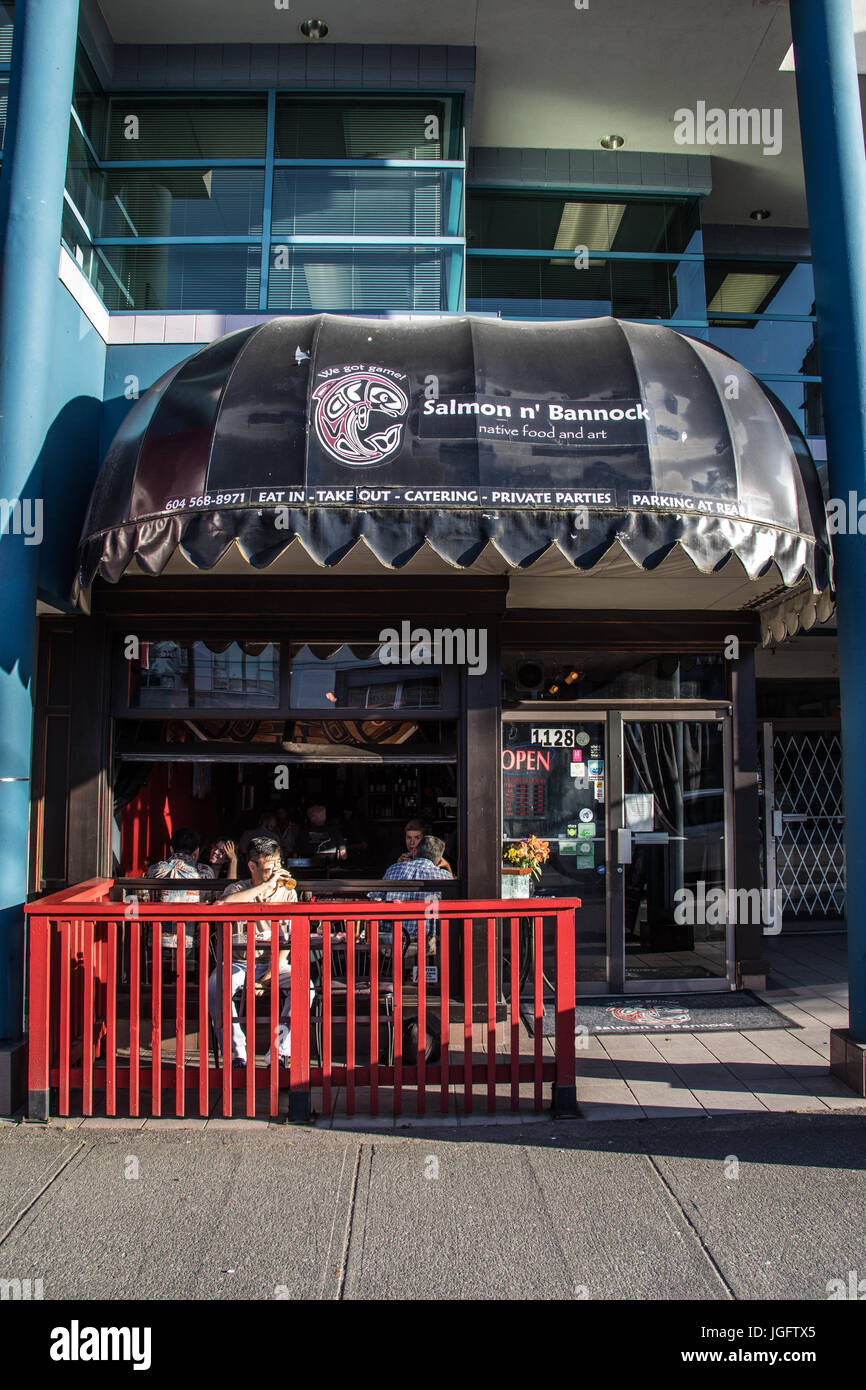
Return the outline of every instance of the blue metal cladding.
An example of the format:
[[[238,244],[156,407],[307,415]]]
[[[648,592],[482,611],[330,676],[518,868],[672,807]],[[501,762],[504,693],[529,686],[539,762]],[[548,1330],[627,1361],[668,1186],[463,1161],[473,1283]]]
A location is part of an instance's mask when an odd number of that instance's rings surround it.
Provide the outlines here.
[[[805,177],[810,223],[827,430],[830,497],[849,500],[866,496],[866,243],[863,222],[866,199],[866,163],[850,0],[790,0]],[[866,607],[866,536],[853,531],[849,529],[834,536],[838,591],[838,630],[842,719],[850,993],[850,1030],[853,1038],[866,1043],[866,823],[866,766],[862,753],[866,732],[866,645],[862,618]]]
[[[39,548],[36,529],[27,528],[52,501],[43,497],[42,475],[48,426],[49,386],[46,368],[57,285],[57,269],[79,0],[26,0],[16,6],[6,147],[0,179],[0,497],[19,508],[17,530],[14,519],[0,539],[0,591],[4,597],[0,641],[0,889],[0,1038],[17,1038],[21,1034],[23,1005],[23,920],[20,909],[25,895],[36,599]]]

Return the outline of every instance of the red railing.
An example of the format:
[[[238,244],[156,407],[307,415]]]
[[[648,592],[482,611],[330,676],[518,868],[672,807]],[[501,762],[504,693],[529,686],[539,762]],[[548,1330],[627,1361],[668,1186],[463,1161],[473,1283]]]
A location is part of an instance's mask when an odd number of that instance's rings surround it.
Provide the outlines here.
[[[440,900],[432,924],[437,978],[428,983],[425,968],[404,979],[403,923],[418,924],[418,966],[425,962],[425,903],[315,902],[285,905],[111,902],[112,879],[94,879],[26,906],[29,928],[29,1112],[32,1118],[94,1112],[95,1098],[104,1097],[105,1114],[160,1115],[172,1096],[175,1116],[185,1115],[191,1091],[199,1114],[237,1115],[236,1092],[242,1092],[240,1113],[279,1115],[279,1091],[289,1088],[289,1117],[306,1120],[314,1107],[330,1114],[337,1088],[345,1088],[345,1112],[378,1114],[386,1087],[395,1116],[408,1100],[422,1115],[432,1094],[444,1115],[457,1097],[468,1115],[483,1098],[487,1109],[543,1108],[545,1082],[560,1113],[575,1112],[575,913],[579,899]],[[248,988],[237,1016],[248,1051],[247,1065],[231,1066],[233,990],[254,977],[256,963],[270,967],[261,995]],[[282,1006],[279,921],[290,922],[290,1004]],[[271,921],[271,943],[263,948],[249,929],[238,947],[232,924],[251,920]],[[553,1035],[543,1035],[545,1002],[556,1010]],[[165,949],[162,935],[168,923],[178,940]],[[291,1060],[279,1066],[288,1042]],[[233,954],[233,971],[220,967]]]

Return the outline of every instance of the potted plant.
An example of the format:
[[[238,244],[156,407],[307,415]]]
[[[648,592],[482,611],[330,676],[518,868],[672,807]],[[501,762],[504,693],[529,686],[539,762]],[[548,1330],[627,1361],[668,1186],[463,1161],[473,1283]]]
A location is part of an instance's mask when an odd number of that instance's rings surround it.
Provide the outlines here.
[[[502,877],[502,898],[530,897],[531,878],[540,879],[543,866],[549,857],[549,842],[532,835],[510,846],[504,851]]]

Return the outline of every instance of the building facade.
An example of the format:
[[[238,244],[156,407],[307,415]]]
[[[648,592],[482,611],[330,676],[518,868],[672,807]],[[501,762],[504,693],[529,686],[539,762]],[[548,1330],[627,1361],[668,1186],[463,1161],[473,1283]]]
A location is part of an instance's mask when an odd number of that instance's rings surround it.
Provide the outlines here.
[[[117,1],[67,3],[55,39],[72,77],[62,204],[52,262],[37,267],[52,296],[28,350],[40,354],[44,434],[34,472],[32,608],[20,624],[33,721],[23,719],[32,782],[8,889],[10,1039],[23,1018],[15,902],[95,875],[143,872],[179,824],[197,821],[206,839],[278,805],[322,800],[362,825],[359,873],[396,847],[403,820],[420,815],[443,835],[467,896],[500,893],[503,849],[529,833],[553,848],[539,892],[578,892],[578,989],[589,994],[760,986],[764,931],[838,925],[846,918],[838,643],[821,483],[827,496],[824,398],[787,6],[730,6],[744,30],[749,62],[714,5],[671,4],[668,19],[632,22],[617,33],[595,8],[537,6],[528,45],[525,20],[336,5],[309,29],[277,4],[255,16],[215,2],[211,34],[182,15],[151,5],[146,16]],[[40,24],[39,0],[0,5],[0,92],[22,25]],[[717,921],[681,913],[679,895],[723,891],[727,907]],[[766,891],[765,913],[737,921],[729,894]],[[684,79],[669,42],[675,32],[695,49],[695,79]],[[757,117],[710,139],[713,113]],[[573,57],[595,52],[596,76],[576,85]],[[694,433],[706,375],[713,421]],[[398,658],[383,660],[384,633],[401,637]]]

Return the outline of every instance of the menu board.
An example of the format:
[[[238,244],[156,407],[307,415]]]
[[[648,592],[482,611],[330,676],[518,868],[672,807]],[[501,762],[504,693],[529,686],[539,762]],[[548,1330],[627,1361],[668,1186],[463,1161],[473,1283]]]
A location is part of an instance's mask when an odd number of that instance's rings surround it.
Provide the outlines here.
[[[504,781],[503,796],[503,808],[505,817],[540,817],[544,815],[546,802],[545,789],[545,782],[538,778],[506,777]]]

